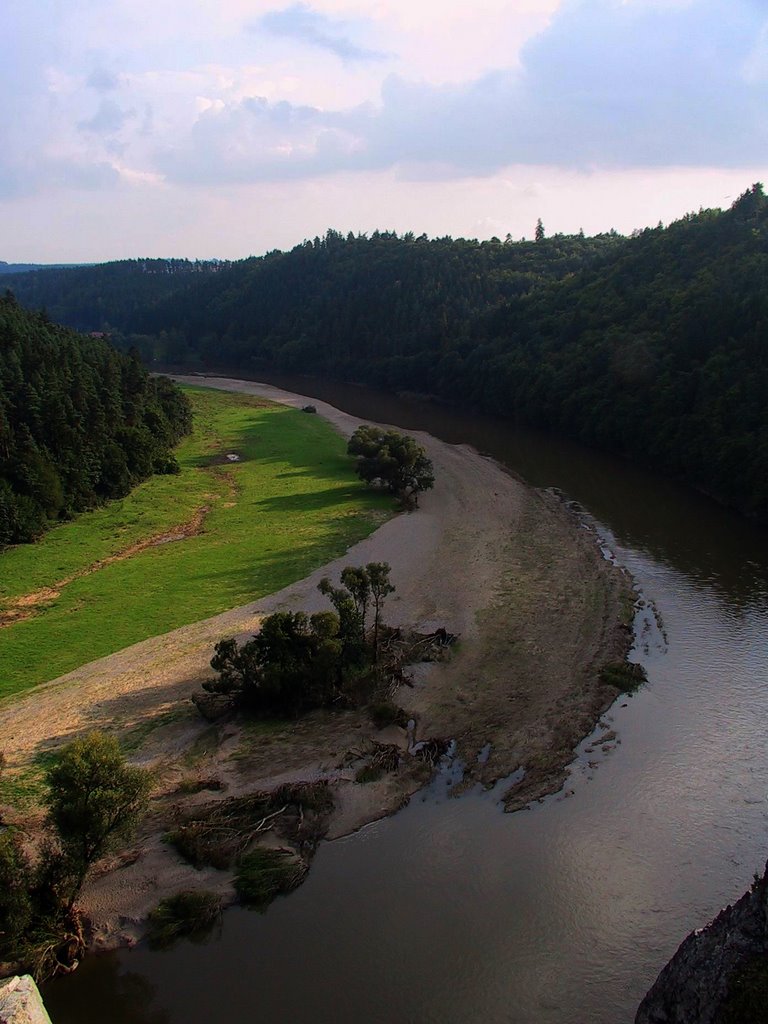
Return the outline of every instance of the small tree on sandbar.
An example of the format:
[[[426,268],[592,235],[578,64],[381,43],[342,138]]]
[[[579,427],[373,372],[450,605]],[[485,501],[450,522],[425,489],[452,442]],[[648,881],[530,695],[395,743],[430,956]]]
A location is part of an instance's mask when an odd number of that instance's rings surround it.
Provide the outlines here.
[[[108,851],[120,838],[125,836],[146,806],[150,785],[149,775],[145,770],[127,765],[116,739],[103,733],[94,732],[64,747],[53,765],[47,770],[46,779],[49,789],[48,801],[50,819],[56,830],[63,854],[72,878],[71,903],[76,898],[91,865]]]
[[[369,606],[373,604],[373,624],[372,651],[374,663],[378,660],[381,617],[385,598],[396,590],[389,580],[390,566],[385,562],[372,562],[360,567],[346,567],[342,570],[341,577],[342,588],[334,588],[328,578],[324,578],[318,586],[322,593],[327,594],[340,616],[344,607],[349,608],[350,616],[354,609],[353,629],[357,627],[359,642],[364,645],[367,628],[367,618]]]
[[[392,430],[387,430],[371,425],[362,425],[354,432],[348,444],[348,453],[356,458],[356,472],[361,479],[370,484],[384,487],[391,493],[418,503],[418,493],[434,487],[434,475],[432,462],[426,455],[426,451],[414,438]]]
[[[374,610],[373,639],[373,650],[374,662],[378,661],[379,645],[379,635],[383,605],[386,597],[396,589],[389,581],[390,565],[385,562],[374,562],[366,564],[366,568]]]

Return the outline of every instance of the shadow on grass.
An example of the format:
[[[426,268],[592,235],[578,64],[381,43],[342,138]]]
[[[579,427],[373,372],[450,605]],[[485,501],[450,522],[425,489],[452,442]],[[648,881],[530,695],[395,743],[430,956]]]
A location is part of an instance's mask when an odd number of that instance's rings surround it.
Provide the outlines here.
[[[72,660],[51,658],[49,650],[63,651],[67,649],[73,627],[72,610],[52,608],[24,624],[33,628],[37,622],[45,633],[47,644],[43,645],[32,635],[26,636],[23,644],[0,646],[0,655],[8,662],[24,666],[24,674],[18,673],[13,680],[0,680],[0,700],[27,691],[36,686],[76,671],[92,662],[111,655],[145,641],[250,604],[299,581],[324,563],[342,555],[349,545],[362,537],[349,537],[329,515],[329,521],[322,530],[315,523],[315,536],[309,541],[294,540],[289,550],[280,549],[267,552],[254,550],[246,553],[237,569],[229,566],[213,569],[207,568],[204,557],[191,566],[185,578],[185,585],[195,596],[195,601],[187,607],[178,595],[169,608],[165,593],[146,595],[143,611],[130,621],[130,628],[113,630],[102,644],[93,641],[99,633],[94,628],[71,653]],[[107,620],[120,615],[120,593],[116,592],[102,599],[100,614]],[[201,598],[208,590],[212,592],[210,601]],[[102,702],[93,710],[98,715]]]
[[[199,454],[184,460],[185,464],[194,468],[210,468],[218,466],[237,466],[247,462],[258,462],[264,465],[277,463],[290,465],[293,471],[284,473],[279,476],[316,476],[319,465],[323,471],[342,474],[348,469],[350,478],[354,478],[354,462],[342,451],[336,451],[325,449],[325,442],[333,438],[333,429],[322,421],[321,430],[305,431],[306,419],[298,420],[298,411],[287,407],[269,410],[268,415],[217,441],[217,450]],[[291,418],[296,427],[296,431],[284,429],[282,421],[285,417]],[[226,453],[238,453],[238,462],[225,462]],[[326,450],[319,453],[315,450],[315,440]],[[331,432],[327,437],[323,437],[324,428]],[[264,412],[263,408],[254,412]]]
[[[269,497],[261,500],[256,503],[255,507],[264,511],[293,512],[317,512],[326,509],[330,510],[349,503],[355,493],[351,490],[330,487],[319,491]]]
[[[204,590],[208,587],[225,596],[220,611],[212,610],[206,618],[257,602],[299,582],[329,562],[335,561],[370,534],[370,529],[362,529],[357,536],[351,536],[337,521],[329,521],[324,531],[309,542],[295,540],[290,550],[281,549],[272,553],[256,552],[248,555],[236,570],[230,567],[209,569],[198,564],[192,578],[194,585]],[[289,500],[283,507],[287,511],[294,507]]]

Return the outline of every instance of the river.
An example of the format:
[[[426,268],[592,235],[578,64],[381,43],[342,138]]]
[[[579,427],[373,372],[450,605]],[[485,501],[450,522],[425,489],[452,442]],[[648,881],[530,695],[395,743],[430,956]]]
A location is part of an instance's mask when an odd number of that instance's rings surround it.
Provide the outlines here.
[[[605,717],[621,741],[607,752],[582,743],[564,791],[512,816],[501,813],[496,792],[449,798],[449,779],[441,777],[399,814],[320,849],[305,886],[261,915],[236,908],[225,913],[220,931],[203,945],[184,943],[165,953],[139,948],[89,959],[75,975],[46,987],[45,996],[54,1024],[200,1024],[223,1020],[230,1024],[469,1024],[631,1024],[640,999],[688,931],[702,925],[745,890],[768,854],[768,533],[677,485],[613,458],[504,423],[349,386],[272,377],[279,386],[323,399],[353,414],[476,446],[539,486],[556,486],[587,509],[617,560],[631,570],[648,605],[638,614],[636,658],[646,666],[650,680],[634,697],[620,699]]]

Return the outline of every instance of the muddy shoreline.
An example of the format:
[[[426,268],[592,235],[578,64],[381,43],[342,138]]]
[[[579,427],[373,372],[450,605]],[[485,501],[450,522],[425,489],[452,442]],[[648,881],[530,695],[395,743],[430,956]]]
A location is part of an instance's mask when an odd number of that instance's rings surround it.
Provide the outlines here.
[[[94,924],[94,945],[103,948],[137,941],[148,912],[163,898],[185,888],[207,889],[232,900],[231,873],[188,866],[161,839],[178,814],[212,799],[227,799],[288,783],[327,780],[336,798],[327,838],[339,837],[398,809],[429,775],[406,751],[416,738],[448,737],[456,741],[457,754],[468,767],[463,786],[490,785],[524,767],[525,775],[505,797],[505,807],[512,811],[561,788],[575,747],[617,697],[617,690],[599,680],[602,665],[624,659],[631,642],[629,624],[634,596],[628,575],[605,560],[596,539],[556,495],[532,489],[474,450],[417,434],[435,464],[437,482],[416,513],[399,515],[337,561],[269,598],[135,646],[73,672],[4,707],[0,743],[12,768],[20,769],[41,750],[90,729],[108,727],[133,740],[133,759],[154,769],[157,783],[150,814],[133,846],[99,866],[83,893],[82,906]],[[313,611],[325,606],[315,586],[321,576],[337,573],[343,565],[388,560],[397,589],[385,616],[392,625],[410,624],[425,632],[442,626],[462,637],[450,661],[419,667],[395,698],[417,725],[413,736],[394,726],[378,734],[365,711],[320,712],[266,729],[230,721],[207,726],[188,699],[206,676],[213,645],[222,635],[250,635],[264,614],[289,607]],[[316,400],[250,382],[193,377],[188,382],[260,395],[298,407],[310,403],[347,436],[361,422]],[[371,739],[400,745],[405,752],[399,769],[370,784],[353,781]],[[216,780],[217,790],[189,791],[207,780]]]

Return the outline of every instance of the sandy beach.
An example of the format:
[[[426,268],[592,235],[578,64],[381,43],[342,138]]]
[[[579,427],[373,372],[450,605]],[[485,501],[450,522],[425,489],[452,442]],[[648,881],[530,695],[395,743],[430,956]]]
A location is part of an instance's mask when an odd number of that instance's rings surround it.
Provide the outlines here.
[[[184,888],[209,889],[231,899],[231,873],[187,866],[161,838],[180,808],[216,798],[211,792],[190,793],[189,781],[216,778],[221,798],[273,787],[283,781],[329,780],[337,801],[328,838],[342,835],[397,809],[424,780],[424,772],[405,766],[366,786],[354,782],[355,770],[371,737],[408,746],[406,731],[392,727],[377,736],[366,711],[316,712],[265,732],[231,720],[211,725],[202,719],[188,698],[211,673],[209,663],[214,644],[223,636],[250,636],[263,615],[279,609],[317,610],[327,606],[316,585],[322,576],[336,576],[345,565],[387,560],[396,589],[384,614],[389,625],[410,625],[426,633],[441,626],[462,638],[449,660],[415,669],[412,686],[401,686],[395,699],[415,722],[415,739],[437,737],[456,740],[457,755],[467,764],[465,785],[493,783],[524,767],[525,777],[505,795],[509,811],[562,786],[574,748],[618,694],[598,679],[601,665],[624,658],[631,639],[626,624],[634,595],[627,575],[604,559],[593,534],[553,495],[536,491],[469,447],[449,445],[417,432],[435,466],[435,488],[422,496],[418,511],[399,514],[337,560],[272,596],[139,644],[76,670],[2,706],[0,745],[11,771],[27,765],[35,755],[91,729],[107,728],[122,736],[140,737],[131,759],[154,769],[156,784],[151,810],[131,847],[97,867],[83,894],[82,906],[92,921],[97,946],[134,941],[141,933],[143,920],[160,899]],[[362,422],[319,401],[256,383],[194,376],[179,381],[257,395],[299,408],[310,403],[346,437]]]

